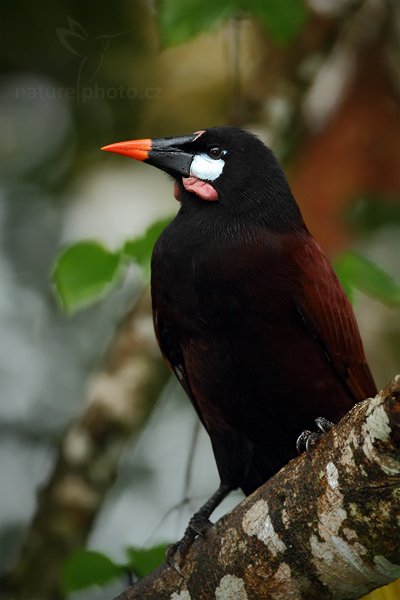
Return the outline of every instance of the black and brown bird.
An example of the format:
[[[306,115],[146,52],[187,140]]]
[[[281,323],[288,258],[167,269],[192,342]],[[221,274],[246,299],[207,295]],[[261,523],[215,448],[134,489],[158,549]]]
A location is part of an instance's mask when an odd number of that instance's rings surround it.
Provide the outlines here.
[[[190,523],[195,531],[229,491],[238,487],[250,494],[296,455],[296,440],[302,430],[310,430],[320,415],[335,423],[357,402],[377,392],[368,366],[352,308],[326,256],[308,230],[282,170],[272,151],[251,133],[232,127],[216,127],[182,137],[128,141],[108,146],[102,149],[138,159],[162,169],[174,178],[174,192],[181,205],[177,215],[161,234],[153,250],[151,286],[155,330],[162,353],[187,393],[210,437],[221,481],[220,488]],[[189,526],[186,541],[194,536]],[[325,420],[317,422],[324,429]]]

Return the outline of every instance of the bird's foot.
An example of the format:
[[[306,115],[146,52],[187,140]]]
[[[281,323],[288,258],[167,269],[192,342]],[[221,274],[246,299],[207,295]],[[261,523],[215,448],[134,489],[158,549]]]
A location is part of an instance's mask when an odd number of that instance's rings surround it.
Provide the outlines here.
[[[171,544],[167,547],[165,557],[165,561],[168,566],[173,569],[181,576],[182,572],[181,571],[187,553],[190,547],[194,540],[189,540],[186,535],[178,542]]]
[[[314,431],[306,430],[302,431],[298,438],[296,442],[296,448],[299,455],[305,450],[309,455],[319,439],[333,427],[334,423],[323,417],[318,417],[314,421],[320,431]]]
[[[190,520],[183,537],[180,541],[167,547],[166,554],[166,561],[167,565],[174,569],[181,576],[181,569],[185,561],[188,552],[193,543],[198,536],[205,536],[208,530],[211,528],[212,524],[208,518],[199,511],[197,511]]]
[[[212,524],[208,517],[204,515],[199,511],[190,519],[188,527],[198,535],[205,536],[208,531],[212,526]]]
[[[229,484],[221,483],[217,490],[197,512],[193,516],[190,520],[183,537],[179,542],[168,547],[166,553],[166,563],[181,575],[181,569],[186,558],[188,552],[193,543],[198,535],[203,536],[208,532],[212,524],[209,520],[210,515],[226,496],[232,488]]]

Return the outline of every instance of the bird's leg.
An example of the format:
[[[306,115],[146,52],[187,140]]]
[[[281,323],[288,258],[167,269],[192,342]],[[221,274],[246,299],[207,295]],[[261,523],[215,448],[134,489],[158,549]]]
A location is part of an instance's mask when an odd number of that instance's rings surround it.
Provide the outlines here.
[[[334,423],[323,417],[318,417],[314,421],[320,431],[314,431],[306,430],[302,431],[298,438],[296,442],[296,447],[298,454],[301,454],[305,449],[308,455],[309,454],[319,439],[333,427]]]
[[[209,518],[212,513],[227,495],[231,491],[232,487],[222,482],[216,491],[199,509],[191,518],[182,539],[178,542],[168,547],[166,554],[166,561],[168,565],[176,570],[180,575],[180,567],[184,561],[189,550],[197,535],[204,535],[212,525]]]

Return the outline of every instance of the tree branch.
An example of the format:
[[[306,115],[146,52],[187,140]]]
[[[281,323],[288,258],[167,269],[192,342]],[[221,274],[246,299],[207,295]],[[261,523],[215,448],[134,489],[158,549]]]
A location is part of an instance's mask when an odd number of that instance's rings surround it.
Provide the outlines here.
[[[324,437],[310,456],[304,455],[292,461],[275,476],[212,527],[206,537],[197,539],[187,556],[181,576],[165,564],[121,594],[117,600],[197,600],[210,598],[247,600],[258,599],[288,600],[355,599],[400,577],[400,375],[395,380],[375,398],[360,402]]]

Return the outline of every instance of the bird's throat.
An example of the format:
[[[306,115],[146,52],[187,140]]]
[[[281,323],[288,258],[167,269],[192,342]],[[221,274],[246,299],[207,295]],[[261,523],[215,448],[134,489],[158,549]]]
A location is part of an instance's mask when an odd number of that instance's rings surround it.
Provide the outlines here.
[[[207,201],[214,201],[218,200],[218,193],[215,189],[209,182],[203,181],[195,177],[191,176],[191,177],[182,177],[182,183],[185,189],[190,192],[193,193],[201,199]],[[177,194],[179,186],[175,185],[174,192],[177,199]]]

